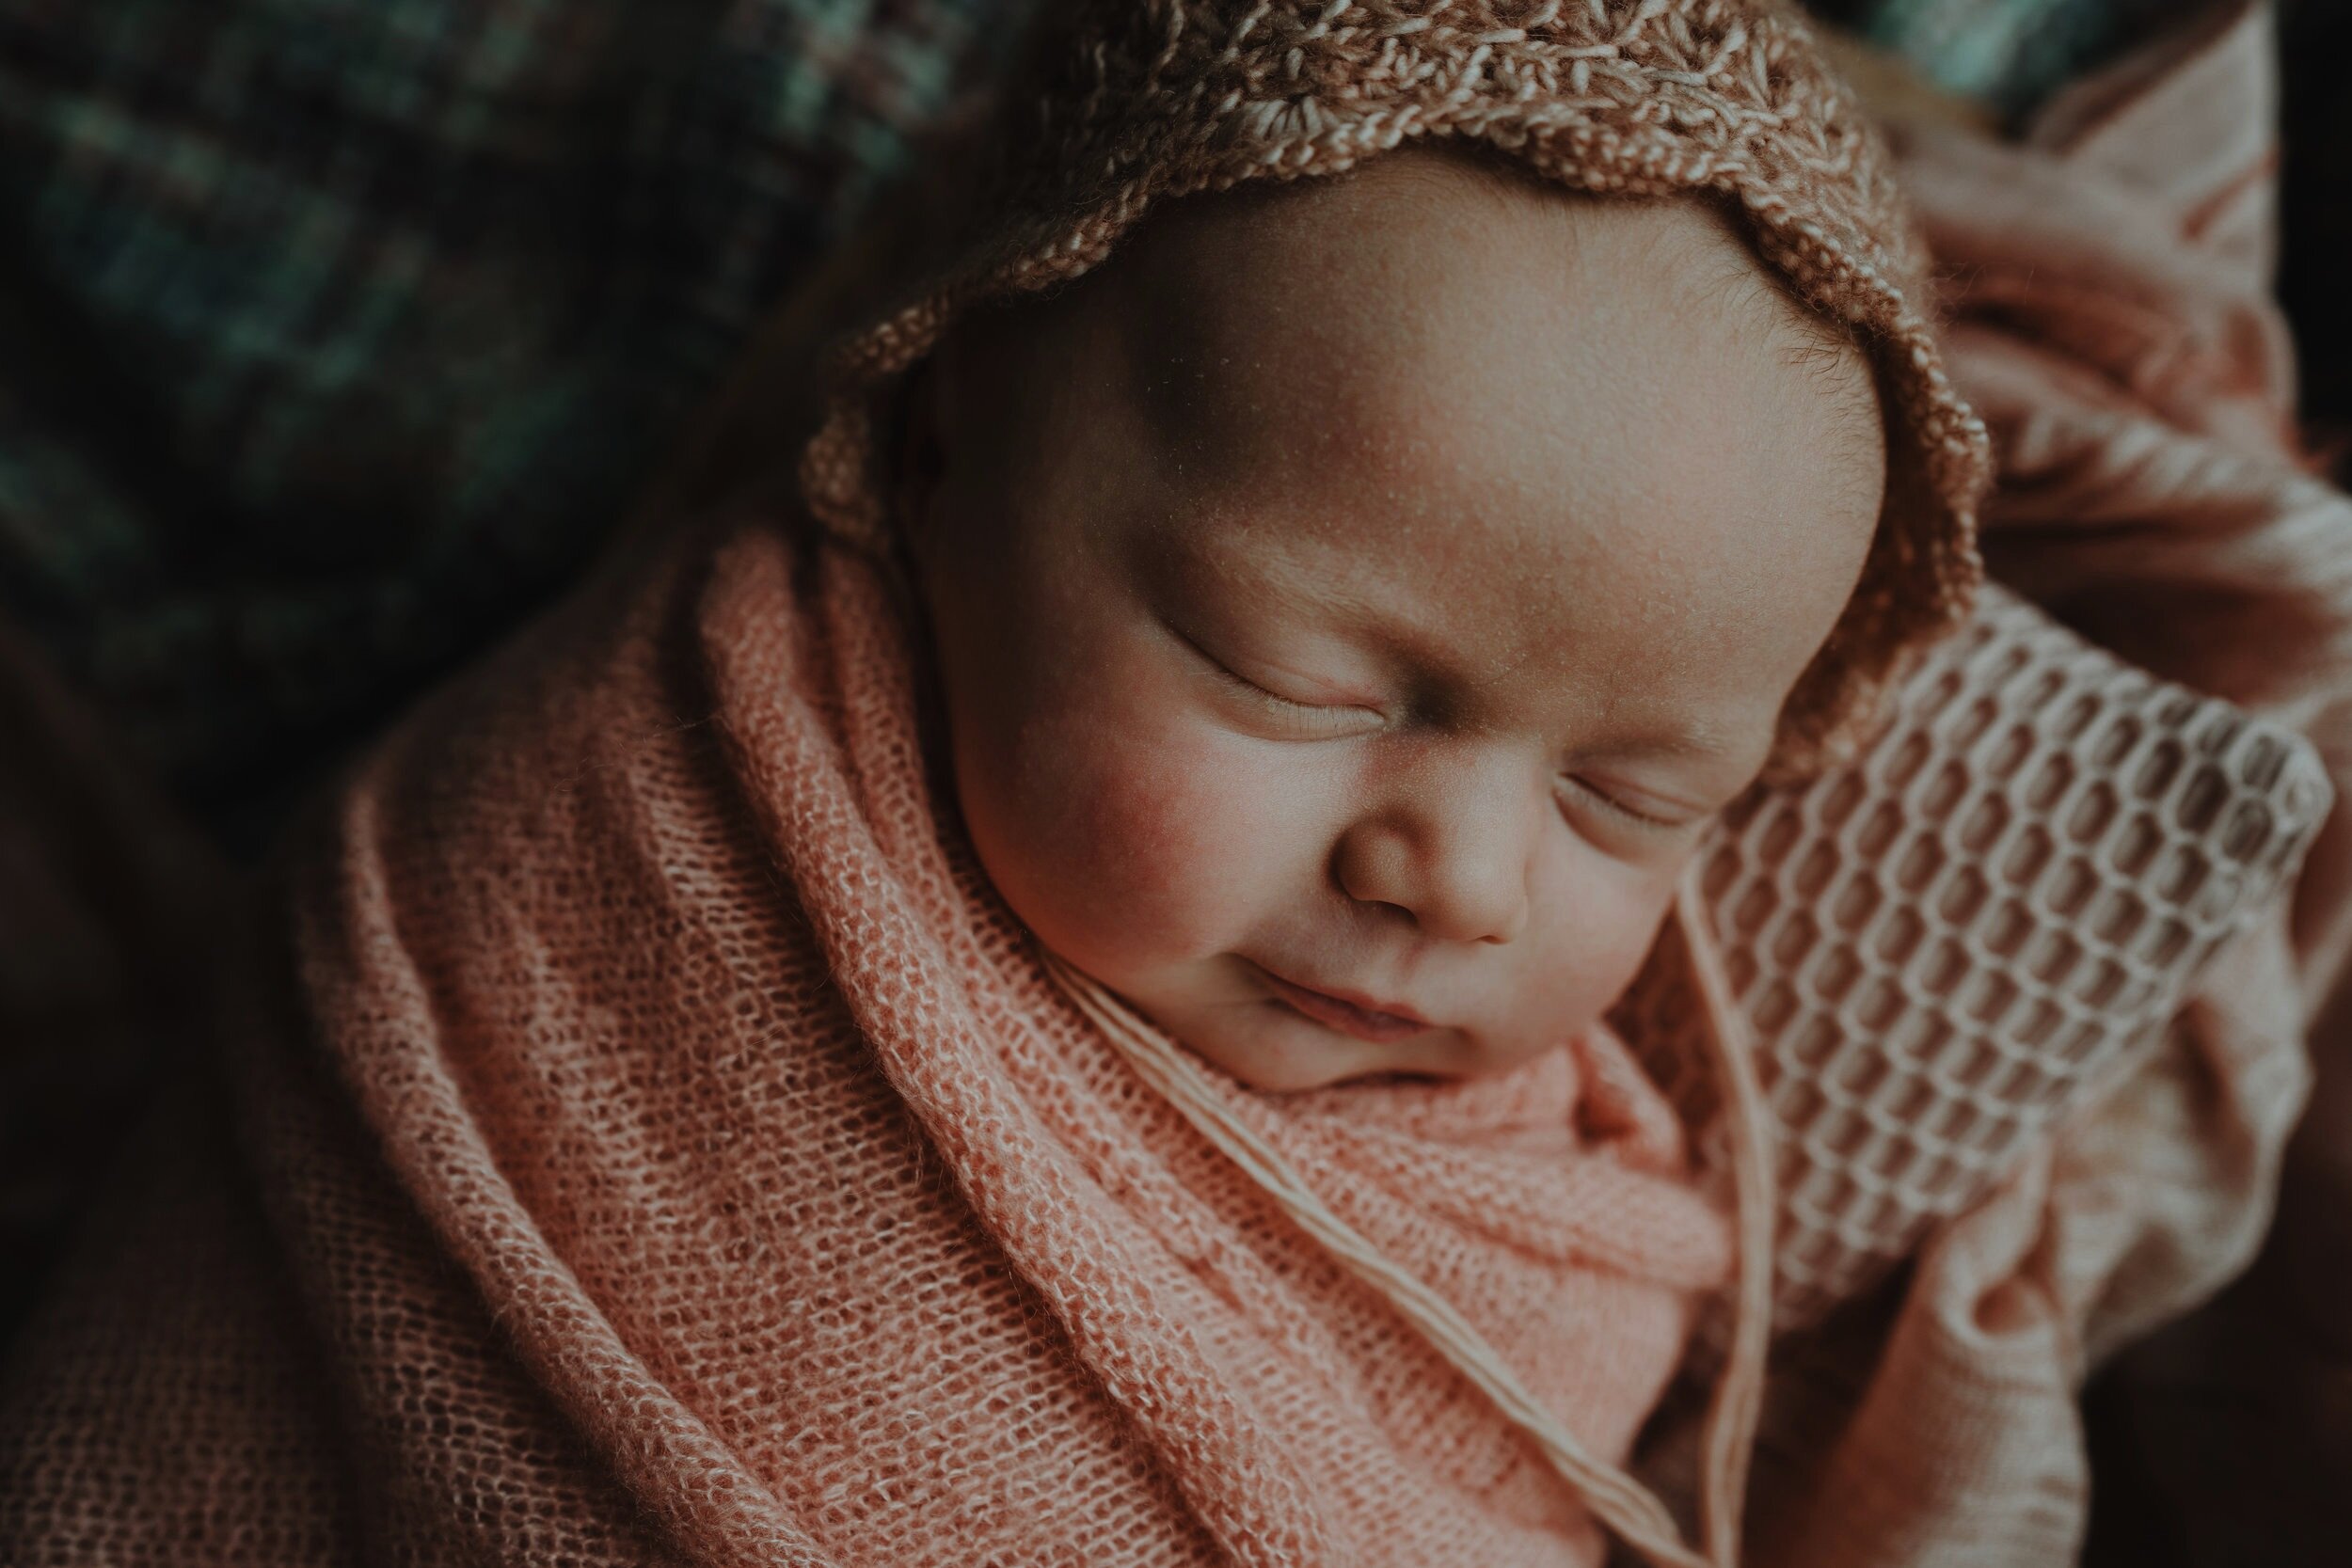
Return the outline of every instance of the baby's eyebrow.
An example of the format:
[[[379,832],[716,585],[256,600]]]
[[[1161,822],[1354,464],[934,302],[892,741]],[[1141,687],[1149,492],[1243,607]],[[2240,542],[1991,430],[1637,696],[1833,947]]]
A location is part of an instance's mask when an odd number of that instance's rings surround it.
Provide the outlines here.
[[[1379,654],[1388,662],[1431,685],[1460,686],[1473,685],[1477,664],[1444,631],[1346,585],[1318,578],[1311,569],[1276,556],[1256,562],[1248,572],[1234,572],[1229,562],[1216,568],[1278,612],[1285,611],[1313,620]]]

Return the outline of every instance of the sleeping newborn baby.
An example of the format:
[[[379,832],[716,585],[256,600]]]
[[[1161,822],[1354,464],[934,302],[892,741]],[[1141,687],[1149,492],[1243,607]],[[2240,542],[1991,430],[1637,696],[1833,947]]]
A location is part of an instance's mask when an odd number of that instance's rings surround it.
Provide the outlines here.
[[[1697,204],[1581,200],[1464,155],[1405,150],[1340,179],[1206,201],[1168,214],[1114,262],[1053,301],[981,316],[944,346],[907,435],[900,503],[934,630],[962,816],[993,883],[1041,941],[1245,1084],[1295,1090],[1389,1071],[1458,1077],[1509,1069],[1594,1025],[1634,976],[1704,826],[1772,760],[1788,697],[1846,611],[1878,525],[1885,482],[1881,414],[1868,362],[1846,336],[1791,300],[1722,216]]]
[[[1801,772],[1853,741],[1905,653],[1965,610],[1982,439],[1939,372],[1874,142],[1779,10],[1725,4],[1104,4],[1057,16],[961,238],[846,347],[793,503],[679,523],[388,739],[292,849],[218,1056],[225,1111],[192,1096],[141,1146],[155,1168],[96,1238],[0,1399],[0,1560],[812,1563],[1597,1564],[1610,1530],[1658,1563],[1736,1557],[1740,1400],[1708,1446],[1705,1555],[1620,1467],[1681,1360],[1697,1305],[1762,1261],[1691,1180],[1674,1116],[1600,1021],[1642,964],[1708,823],[1761,775]]]

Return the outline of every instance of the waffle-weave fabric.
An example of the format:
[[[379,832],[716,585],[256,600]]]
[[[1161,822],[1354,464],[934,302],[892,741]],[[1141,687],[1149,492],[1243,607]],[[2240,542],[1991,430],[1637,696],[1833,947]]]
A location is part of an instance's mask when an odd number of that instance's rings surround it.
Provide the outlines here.
[[[872,563],[837,548],[796,577],[784,531],[755,523],[715,555],[691,539],[651,581],[626,580],[405,728],[358,778],[294,875],[298,978],[229,1043],[236,1152],[201,1124],[154,1140],[180,1157],[35,1324],[0,1414],[0,1559],[12,1564],[406,1561],[1478,1563],[1598,1562],[1602,1544],[1581,1502],[1490,1405],[1132,1071],[1055,985],[934,797],[908,620]],[[1444,1292],[1594,1451],[1620,1463],[1680,1357],[1693,1304],[1729,1267],[1727,1229],[1684,1172],[1678,1124],[1605,1032],[1501,1078],[1269,1096],[1222,1091],[1347,1222]]]
[[[19,623],[163,785],[220,829],[258,837],[295,784],[453,663],[506,629],[584,565],[766,307],[834,244],[1029,0],[378,0],[0,1],[0,611]]]
[[[1888,724],[1858,760],[1804,784],[1755,794],[1727,816],[1704,850],[1704,880],[1730,974],[1754,1031],[1779,1148],[1776,1323],[1800,1328],[1869,1291],[1942,1221],[1976,1204],[2044,1142],[2049,1130],[2141,1066],[2216,952],[2274,908],[2333,800],[2327,776],[2310,743],[2292,731],[2123,665],[2008,593],[1988,586],[1967,630],[1936,648],[1899,692]],[[1674,931],[1613,1019],[1692,1127],[1711,1123],[1718,1108]]]
[[[2048,1129],[1984,1198],[1933,1227],[1885,1290],[1781,1344],[1757,1448],[1746,1524],[1751,1561],[1818,1568],[2074,1561],[2101,1489],[2198,1561],[2236,1561],[2249,1539],[2324,1541],[2310,1560],[2329,1561],[2324,1513],[2280,1513],[2292,1494],[2272,1484],[2315,1464],[2315,1441],[2178,1338],[2138,1366],[2133,1439],[2159,1489],[2137,1499],[2091,1469],[2078,1394],[2093,1368],[2133,1380],[2134,1340],[2213,1297],[2261,1247],[2316,1064],[2321,1096],[2344,1065],[2341,1040],[2313,1025],[2339,1006],[2352,932],[2352,841],[2342,805],[2352,786],[2352,500],[2312,477],[2294,444],[2294,360],[2268,286],[2277,47],[2264,7],[2217,7],[2219,29],[2157,42],[2039,118],[2020,143],[1998,143],[1915,118],[1902,126],[1903,179],[1945,272],[1953,373],[1993,429],[2002,477],[1985,511],[1991,572],[2124,661],[2312,740],[2338,797],[2284,897],[2240,909],[2243,929],[2213,958],[2156,1038],[2125,1047],[2136,1064],[2122,1081]],[[2282,1378],[2318,1370],[2292,1358],[2299,1317],[2290,1308],[2192,1329],[2185,1342],[2279,1354]],[[1652,1445],[1645,1473],[1672,1492],[1679,1438]],[[2343,1212],[2325,1174],[2301,1203]],[[2324,1274],[2295,1307],[2336,1298]]]

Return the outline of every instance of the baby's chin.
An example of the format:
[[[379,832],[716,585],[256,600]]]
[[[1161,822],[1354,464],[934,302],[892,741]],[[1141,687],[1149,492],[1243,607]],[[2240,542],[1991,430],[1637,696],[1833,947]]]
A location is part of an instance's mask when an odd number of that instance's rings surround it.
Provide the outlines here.
[[[1556,992],[1524,997],[1522,1006],[1479,1021],[1442,1016],[1426,1027],[1397,1035],[1390,1023],[1350,1016],[1345,1007],[1322,1011],[1313,992],[1287,1001],[1268,970],[1230,951],[1211,958],[1129,964],[1113,961],[1126,955],[1057,948],[1066,961],[1089,974],[1188,1051],[1248,1088],[1268,1093],[1297,1093],[1401,1077],[1457,1081],[1502,1076],[1566,1043],[1595,1020],[1582,1014],[1587,996]],[[1484,990],[1489,998],[1511,990],[1509,977],[1498,975]]]
[[[1147,1017],[1195,1053],[1250,1089],[1271,1093],[1303,1092],[1402,1071],[1397,1046],[1364,1043],[1306,1018],[1277,1000],[1219,1003],[1199,1007],[1139,1006]]]
[[[1152,1022],[1196,1054],[1248,1088],[1266,1093],[1297,1093],[1401,1076],[1455,1079],[1505,1069],[1514,1063],[1493,1062],[1457,1028],[1433,1027],[1401,1040],[1375,1042],[1359,1038],[1307,1017],[1277,999],[1222,1000],[1211,1003],[1153,1002],[1131,996],[1128,1000]]]

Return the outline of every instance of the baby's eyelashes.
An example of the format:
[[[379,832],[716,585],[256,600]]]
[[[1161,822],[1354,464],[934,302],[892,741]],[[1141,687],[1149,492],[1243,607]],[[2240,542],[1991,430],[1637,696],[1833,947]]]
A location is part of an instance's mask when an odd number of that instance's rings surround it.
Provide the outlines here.
[[[1215,671],[1239,689],[1239,694],[1286,723],[1297,725],[1302,739],[1338,738],[1373,733],[1387,722],[1376,711],[1358,706],[1304,703],[1280,695],[1219,664]]]
[[[1557,788],[1563,814],[1575,830],[1602,847],[1638,860],[1685,847],[1715,817],[1720,809],[1666,800],[1623,783],[1575,773],[1561,774]]]
[[[1257,679],[1245,673],[1242,660],[1213,653],[1203,641],[1163,618],[1162,625],[1232,699],[1256,711],[1253,717],[1280,731],[1268,737],[1306,740],[1330,739],[1372,734],[1389,723],[1386,714],[1361,703],[1291,695],[1268,684],[1275,676]]]
[[[1685,827],[1701,815],[1658,803],[1646,797],[1616,785],[1597,782],[1579,775],[1569,774],[1563,777],[1563,784],[1569,789],[1597,803],[1605,809],[1644,825],[1668,830]]]

